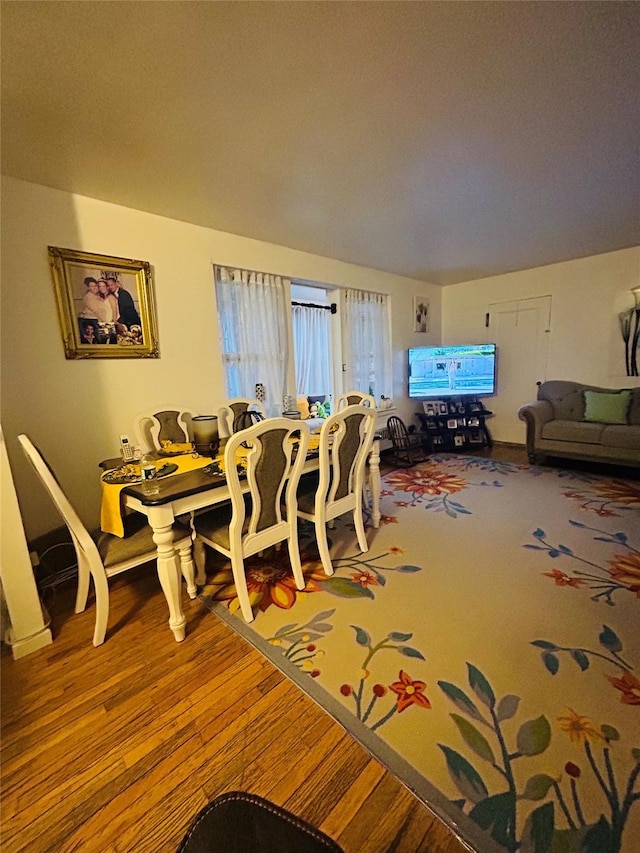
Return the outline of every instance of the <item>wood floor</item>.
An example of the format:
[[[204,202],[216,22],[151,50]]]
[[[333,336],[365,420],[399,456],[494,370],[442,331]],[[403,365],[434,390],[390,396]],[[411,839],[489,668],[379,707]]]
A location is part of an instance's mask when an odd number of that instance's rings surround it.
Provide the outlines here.
[[[196,812],[226,790],[245,790],[270,799],[326,832],[348,853],[418,853],[461,853],[468,850],[440,821],[338,725],[255,650],[196,601],[184,597],[188,631],[185,642],[176,644],[167,625],[167,608],[152,564],[111,581],[111,610],[106,644],[92,647],[94,608],[76,616],[73,612],[73,585],[61,588],[49,606],[55,643],[17,662],[3,646],[2,659],[1,846],[3,853],[81,851],[85,853],[162,853],[175,850]],[[493,457],[525,462],[524,450],[505,446],[491,451]]]

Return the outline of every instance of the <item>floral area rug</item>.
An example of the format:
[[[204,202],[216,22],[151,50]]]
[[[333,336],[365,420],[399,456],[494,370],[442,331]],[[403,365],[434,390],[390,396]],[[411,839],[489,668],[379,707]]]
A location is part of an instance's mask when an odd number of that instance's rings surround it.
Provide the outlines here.
[[[306,589],[297,592],[291,575],[286,547],[247,561],[247,576],[257,618],[248,626],[239,614],[230,568],[222,564],[203,591],[202,601],[257,647],[335,718],[476,850],[533,853],[636,853],[640,848],[640,482],[446,453],[410,469],[397,470],[383,477],[381,528],[368,528],[369,552],[360,554],[349,515],[330,532],[334,576],[323,574],[311,525],[300,528]]]

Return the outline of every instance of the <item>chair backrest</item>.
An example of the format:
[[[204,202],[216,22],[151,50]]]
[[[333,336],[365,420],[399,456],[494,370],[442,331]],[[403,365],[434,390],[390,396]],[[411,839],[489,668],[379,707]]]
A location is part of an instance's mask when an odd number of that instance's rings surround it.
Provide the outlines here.
[[[256,423],[265,419],[263,414],[259,411],[254,409],[247,409],[238,413],[233,422],[232,431],[235,433],[248,428]]]
[[[55,476],[40,453],[25,434],[20,434],[18,439],[26,456],[61,515],[68,529],[75,547],[78,562],[85,558],[95,565],[102,564],[96,545],[60,486]]]
[[[336,411],[340,411],[347,406],[354,405],[364,405],[375,409],[376,407],[375,399],[373,395],[355,390],[354,391],[350,391],[338,396],[337,400]]]
[[[231,542],[266,536],[276,527],[283,525],[282,496],[286,488],[287,523],[296,523],[296,495],[298,483],[305,462],[309,439],[309,429],[305,423],[285,418],[270,418],[258,422],[246,429],[233,434],[226,443],[224,460],[225,470],[233,511],[229,530]],[[249,487],[249,501],[242,492],[241,476],[237,466],[237,455],[241,447],[248,448],[244,453],[246,460],[246,482]]]
[[[189,424],[194,413],[177,405],[168,405],[155,406],[151,411],[140,414],[134,419],[134,430],[137,444],[141,447],[143,453],[161,449],[163,440],[178,443],[190,442]]]
[[[408,430],[403,420],[396,416],[390,416],[387,421],[387,427],[390,439],[395,449],[396,448],[405,448],[408,443],[408,439],[409,435]]]
[[[364,405],[350,405],[327,418],[321,428],[319,449],[320,457],[320,476],[318,489],[316,495],[316,507],[323,503],[330,507],[331,505],[362,492],[367,458],[371,450],[375,432],[376,411],[372,408]],[[327,509],[328,518],[331,512]]]
[[[235,431],[234,424],[239,415],[243,412],[250,410],[259,412],[263,418],[267,416],[263,403],[257,399],[241,398],[233,398],[226,401],[224,405],[218,410],[218,415],[219,433],[221,437],[228,437]]]

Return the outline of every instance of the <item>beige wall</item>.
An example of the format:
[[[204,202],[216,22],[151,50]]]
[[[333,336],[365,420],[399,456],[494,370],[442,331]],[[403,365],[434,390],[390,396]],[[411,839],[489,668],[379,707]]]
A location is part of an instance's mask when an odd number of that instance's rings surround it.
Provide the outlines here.
[[[16,435],[25,431],[45,454],[86,524],[97,524],[99,503],[98,460],[117,454],[119,433],[131,432],[134,415],[160,402],[181,403],[203,412],[215,411],[225,397],[216,326],[212,263],[231,264],[341,287],[357,287],[391,294],[394,398],[402,417],[411,422],[416,407],[406,397],[406,349],[412,345],[437,345],[442,340],[448,343],[485,341],[484,316],[490,303],[551,294],[552,319],[547,378],[569,378],[614,388],[635,384],[614,366],[621,347],[616,314],[629,303],[629,289],[640,282],[640,247],[453,286],[444,289],[389,274],[197,226],[4,177],[2,188],[1,418],[27,533],[30,539],[60,524],[59,520],[18,449]],[[152,264],[157,304],[161,358],[157,360],[119,360],[67,361],[64,356],[47,256],[48,245],[145,260]],[[429,298],[432,311],[431,333],[412,332],[413,295]],[[514,413],[503,440],[524,441],[524,432]]]
[[[630,289],[640,284],[640,247],[628,249],[446,287],[443,292],[443,314],[442,337],[444,343],[477,343],[492,340],[485,327],[485,316],[490,304],[534,297],[551,296],[551,319],[546,377],[539,378],[572,380],[612,388],[640,386],[640,379],[626,376],[624,368],[624,346],[619,330],[618,313],[634,304]],[[524,428],[515,411],[508,421],[488,424],[500,440],[524,443]],[[524,351],[517,356],[525,361],[530,355]],[[536,389],[532,386],[529,399],[534,399]]]
[[[61,523],[20,452],[15,436],[25,431],[45,455],[86,524],[97,524],[99,509],[98,460],[118,454],[118,434],[132,431],[133,416],[161,402],[180,403],[204,413],[215,411],[225,397],[216,323],[212,263],[230,264],[343,287],[354,287],[392,294],[392,322],[394,394],[403,416],[411,417],[414,407],[406,400],[406,348],[415,343],[439,343],[441,288],[301,252],[180,222],[4,177],[2,189],[2,422],[27,534],[31,539]],[[48,245],[148,261],[152,264],[156,295],[161,358],[156,360],[65,360],[47,256]],[[413,295],[429,297],[433,313],[431,334],[413,334],[411,321]]]

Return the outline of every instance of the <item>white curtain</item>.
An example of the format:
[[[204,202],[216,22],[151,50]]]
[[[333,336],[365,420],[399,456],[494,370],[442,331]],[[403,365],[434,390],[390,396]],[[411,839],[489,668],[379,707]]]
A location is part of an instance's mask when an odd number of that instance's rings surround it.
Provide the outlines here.
[[[255,397],[257,382],[265,386],[265,406],[268,416],[279,415],[283,410],[283,398],[286,392],[286,380],[289,358],[286,318],[288,307],[287,281],[278,276],[216,266],[215,271],[217,306],[222,355],[226,376],[228,397]]]
[[[345,292],[343,346],[346,366],[344,391],[357,390],[373,394],[378,403],[381,395],[392,397],[391,353],[389,329],[389,307],[387,295],[350,289]]]
[[[292,327],[295,359],[296,395],[329,396],[332,391],[332,371],[330,325],[330,313],[328,309],[303,305],[292,305]]]

